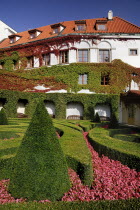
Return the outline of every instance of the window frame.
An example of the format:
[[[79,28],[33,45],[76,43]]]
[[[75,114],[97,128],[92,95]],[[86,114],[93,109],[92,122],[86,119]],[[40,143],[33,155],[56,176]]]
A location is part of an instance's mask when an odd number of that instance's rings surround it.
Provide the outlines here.
[[[27,59],[27,67],[25,68],[34,68],[34,56],[28,56]]]
[[[88,74],[86,73],[82,74],[79,74],[78,77],[78,85],[87,85],[88,83]]]
[[[33,39],[37,37],[37,33],[36,32],[32,32],[31,34],[30,32],[30,39]]]
[[[59,52],[59,64],[62,64],[69,63],[69,50],[63,50]]]
[[[76,24],[76,31],[85,31],[86,29],[86,24],[78,23],[80,24]],[[78,28],[79,26],[80,28],[81,29]]]
[[[47,54],[42,54],[42,66],[46,66],[50,65],[50,53],[45,53]],[[44,58],[45,58],[45,59],[44,60]]]
[[[77,62],[82,63],[88,63],[89,61],[89,49],[83,49],[85,48],[81,49],[78,49],[77,52]],[[83,53],[82,54],[82,56],[79,56],[79,52],[81,51],[85,52],[83,51],[87,51],[87,56],[85,57]],[[79,58],[82,58],[82,60],[81,62]],[[85,59],[86,58],[87,58],[86,62]]]
[[[10,44],[12,44],[16,42],[16,38],[15,37],[11,37],[10,40]]]
[[[97,26],[96,26],[98,31],[106,31],[107,29],[107,28],[106,24],[97,24]],[[101,28],[100,29],[100,27],[101,27]]]
[[[101,74],[101,85],[104,86],[110,85],[110,75],[108,74],[104,75],[106,74]]]
[[[129,50],[129,55],[132,56],[138,56],[138,49],[136,48],[132,48],[130,49]],[[130,52],[136,52],[136,54],[132,53]]]
[[[58,27],[53,28],[53,34],[58,34],[60,31],[60,26]]]
[[[107,63],[111,62],[111,50],[109,49],[99,49],[99,63]],[[100,53],[101,52],[106,52],[104,51],[108,51],[108,61],[105,61],[105,54],[103,54],[103,61],[100,56],[101,56]]]

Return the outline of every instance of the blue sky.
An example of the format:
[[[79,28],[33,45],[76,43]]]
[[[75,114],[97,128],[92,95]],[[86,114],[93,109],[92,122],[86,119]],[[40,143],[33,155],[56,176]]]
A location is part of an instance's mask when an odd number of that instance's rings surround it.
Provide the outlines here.
[[[136,25],[140,26],[140,0],[119,0],[115,1],[111,0],[96,0],[98,1],[90,0],[68,0],[70,1],[64,0],[24,0],[20,1],[16,0],[8,1],[10,0],[3,0],[0,4],[0,20],[1,20],[14,29],[19,32],[39,27],[56,23],[66,21],[73,20],[90,19],[94,18],[107,17],[108,10],[112,10],[114,16],[118,16]]]

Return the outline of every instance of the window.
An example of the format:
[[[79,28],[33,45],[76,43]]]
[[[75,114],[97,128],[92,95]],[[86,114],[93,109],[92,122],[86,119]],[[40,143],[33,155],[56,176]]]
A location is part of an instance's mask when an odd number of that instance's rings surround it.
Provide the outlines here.
[[[97,26],[97,30],[104,30],[102,31],[106,30],[106,25],[104,24],[98,24]]]
[[[87,74],[81,74],[80,76],[79,74],[78,84],[87,84]]]
[[[137,49],[130,49],[129,54],[130,55],[138,55],[138,53]]]
[[[18,35],[13,34],[15,35],[11,35],[9,36],[10,42],[11,44],[16,42],[17,41],[22,37]]]
[[[43,63],[42,61],[43,66],[50,65],[50,54],[45,54],[43,56],[42,54]]]
[[[109,75],[102,75],[101,78],[101,85],[109,85],[109,81],[110,81]]]
[[[101,19],[97,20],[96,21],[96,25],[95,26],[96,30],[104,31],[107,30],[107,20],[103,19],[105,20],[99,20]]]
[[[31,39],[36,38],[36,33],[30,33],[30,37]]]
[[[99,50],[99,62],[103,63],[106,62],[110,62],[110,51],[108,50]]]
[[[85,24],[77,24],[76,29],[78,31],[82,31],[86,30],[86,28]]]
[[[53,29],[53,33],[56,34],[60,32],[60,28],[58,27],[54,28]]]
[[[64,28],[64,26],[59,23],[57,24],[51,25],[52,30],[52,34],[57,34],[61,32]]]
[[[29,56],[31,57],[27,57],[27,68],[33,68],[34,66],[34,60],[33,56]]]
[[[16,70],[19,68],[19,61],[13,61],[13,69]]]
[[[40,33],[41,35],[41,31],[37,29],[31,29],[33,30],[29,30],[28,32],[30,36],[30,39],[36,38]]]
[[[81,49],[83,50],[78,50],[78,62],[88,62],[88,50],[86,49]]]
[[[75,30],[78,31],[82,31],[86,30],[86,20],[78,20],[80,21],[75,21]]]
[[[10,39],[10,43],[14,43],[15,41],[15,37],[11,37]]]
[[[68,51],[61,51],[59,57],[59,63],[68,63]]]

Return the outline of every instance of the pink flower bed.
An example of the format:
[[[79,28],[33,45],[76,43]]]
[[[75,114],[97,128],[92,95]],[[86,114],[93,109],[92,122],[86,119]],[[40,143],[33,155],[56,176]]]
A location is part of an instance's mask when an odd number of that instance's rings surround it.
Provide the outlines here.
[[[122,165],[119,161],[116,161],[112,160],[105,156],[99,157],[98,153],[94,150],[87,140],[86,135],[87,137],[87,132],[85,132],[84,135],[85,139],[90,150],[92,155],[92,159],[94,170],[94,181],[92,185],[91,190],[88,186],[84,186],[78,176],[74,171],[70,170],[69,171],[70,176],[73,184],[73,187],[66,193],[62,199],[64,201],[82,201],[101,200],[105,200],[126,199],[136,197],[134,198],[139,198],[140,196],[140,172],[136,172],[135,170],[131,169],[126,166]]]
[[[14,199],[16,198],[12,197],[10,193],[8,193],[7,188],[8,185],[10,180],[9,179],[7,180],[1,180],[0,183],[0,204],[11,203],[16,202],[14,203],[23,202],[26,200],[21,198],[22,199]]]
[[[88,187],[83,185],[78,175],[71,169],[69,169],[69,174],[72,184],[72,188],[63,196],[62,201],[82,201],[101,200],[105,200],[126,199],[136,197],[134,198],[139,198],[140,196],[140,172],[137,172],[133,169],[128,168],[128,167],[123,165],[118,161],[116,161],[112,160],[105,156],[99,157],[98,153],[96,152],[88,142],[86,137],[88,132],[84,132],[84,137],[90,150],[92,155],[92,159],[94,170],[94,181],[91,188]],[[7,186],[9,182],[9,180],[1,180],[0,183],[0,204],[2,204],[14,202],[24,202],[27,200],[20,198],[22,199],[15,199],[9,194],[7,190]],[[50,202],[47,200],[42,200],[41,203]]]

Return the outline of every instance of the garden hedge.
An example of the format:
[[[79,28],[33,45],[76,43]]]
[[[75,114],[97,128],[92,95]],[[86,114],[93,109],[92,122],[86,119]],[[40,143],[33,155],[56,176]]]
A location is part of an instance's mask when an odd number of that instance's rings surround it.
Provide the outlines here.
[[[69,167],[76,171],[83,183],[84,184],[89,186],[90,187],[93,181],[93,170],[91,153],[87,147],[85,140],[83,139],[82,130],[80,127],[71,122],[64,120],[59,121],[55,120],[55,126],[57,126],[57,130],[60,129],[63,134],[60,139],[60,143],[66,157],[67,163]]]
[[[32,210],[139,210],[140,208],[140,199],[129,199],[127,200],[104,200],[85,202],[61,202],[63,201],[48,203],[44,204],[44,203],[31,202],[27,203],[14,203],[10,204],[0,205],[0,209],[3,210],[7,210],[16,209],[21,210],[25,209]]]
[[[99,155],[103,155],[107,156],[111,159],[120,161],[123,164],[128,166],[129,167],[138,171],[140,171],[140,157],[139,152],[135,150],[137,149],[138,150],[139,144],[140,143],[136,143],[128,142],[126,145],[126,142],[110,137],[109,134],[110,131],[102,128],[93,128],[89,133],[89,141],[94,148],[99,154]],[[114,132],[117,132],[117,128],[116,131]]]
[[[4,105],[5,110],[7,117],[17,117],[17,104],[19,99],[23,99],[27,101],[28,102],[26,105],[25,114],[29,117],[31,117],[35,110],[36,104],[38,102],[41,100],[45,100],[49,101],[54,102],[55,106],[55,115],[56,119],[65,119],[66,117],[66,111],[67,103],[72,102],[79,102],[83,105],[84,109],[84,114],[83,119],[91,119],[93,108],[94,107],[98,104],[106,104],[110,106],[111,110],[112,113],[116,114],[117,117],[118,113],[118,109],[119,95],[113,94],[82,94],[62,93],[36,93],[24,92],[5,90],[0,90],[0,100],[5,100],[6,102]]]
[[[13,170],[12,174],[10,178],[9,191],[15,198],[27,198],[27,200],[41,200],[46,199],[53,201],[60,199],[64,193],[68,191],[70,187],[70,183],[68,174],[68,170],[65,158],[58,139],[56,135],[56,132],[51,119],[42,100],[37,106],[28,128],[23,138],[16,155],[13,162],[12,166]]]
[[[2,108],[0,112],[0,125],[8,125],[8,120],[6,114],[4,110],[4,108]]]

